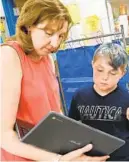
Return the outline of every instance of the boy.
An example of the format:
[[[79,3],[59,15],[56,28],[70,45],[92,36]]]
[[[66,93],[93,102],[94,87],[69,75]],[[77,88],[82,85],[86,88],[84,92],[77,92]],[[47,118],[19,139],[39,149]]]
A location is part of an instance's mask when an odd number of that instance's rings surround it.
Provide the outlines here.
[[[93,71],[93,80],[94,84],[92,86],[83,88],[77,91],[72,100],[70,109],[69,113],[69,117],[70,117],[76,120],[79,120],[84,123],[96,128],[120,138],[125,140],[126,144],[116,151],[110,155],[110,161],[129,161],[129,104],[129,92],[125,91],[122,87],[118,86],[118,81],[122,78],[126,71],[128,59],[127,61],[127,55],[120,45],[116,44],[107,43],[100,46],[95,52],[92,63]]]

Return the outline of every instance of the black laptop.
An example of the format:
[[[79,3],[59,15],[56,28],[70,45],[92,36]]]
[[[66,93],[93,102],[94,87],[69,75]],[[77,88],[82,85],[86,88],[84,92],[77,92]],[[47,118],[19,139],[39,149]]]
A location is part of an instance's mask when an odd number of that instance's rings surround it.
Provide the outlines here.
[[[86,145],[87,144],[92,143],[93,145],[93,149],[88,153],[86,154],[94,156],[109,155],[113,152],[118,149],[122,146],[124,145],[125,141],[94,128],[77,121],[76,121],[65,116],[54,112],[51,112],[35,126],[32,125],[19,120],[17,120],[16,125],[16,130],[17,130],[22,142],[33,145],[46,150],[63,155],[69,152],[80,148]]]

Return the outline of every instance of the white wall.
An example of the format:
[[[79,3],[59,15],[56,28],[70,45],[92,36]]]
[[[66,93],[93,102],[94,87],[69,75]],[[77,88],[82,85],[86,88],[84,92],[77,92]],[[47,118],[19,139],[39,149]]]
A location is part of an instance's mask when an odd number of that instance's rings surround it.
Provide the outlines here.
[[[5,16],[2,3],[2,0],[0,0],[0,16],[3,17]]]
[[[80,11],[80,15],[81,19],[80,23],[73,26],[70,32],[69,39],[70,40],[78,39],[80,38],[84,38],[85,36],[89,37],[90,36],[96,36],[95,33],[87,36],[86,33],[84,37],[84,22],[87,17],[95,15],[99,17],[101,24],[101,30],[100,34],[108,34],[112,32],[114,32],[114,28],[113,17],[112,10],[110,10],[110,16],[108,17],[107,7],[106,4],[106,0],[60,0],[66,4],[77,3],[79,5]],[[100,43],[101,43],[99,38],[96,42],[96,40],[89,40],[87,43],[87,45],[94,45]],[[86,42],[76,42],[78,43],[74,43],[74,47],[82,45],[85,45]],[[109,37],[107,37],[102,40],[104,41],[111,41],[111,38]],[[109,17],[110,19],[110,24],[109,21]],[[68,47],[70,47],[73,45],[71,44],[72,45]],[[111,28],[110,26],[111,24]]]

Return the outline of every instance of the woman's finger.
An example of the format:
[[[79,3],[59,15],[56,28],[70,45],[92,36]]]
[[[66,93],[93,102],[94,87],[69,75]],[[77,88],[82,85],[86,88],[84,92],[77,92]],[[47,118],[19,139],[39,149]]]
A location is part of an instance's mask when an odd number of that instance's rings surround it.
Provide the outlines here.
[[[106,155],[104,156],[95,157],[97,156],[93,157],[92,157],[88,156],[90,157],[86,159],[88,160],[95,161],[105,161],[111,156]]]
[[[84,147],[71,152],[63,156],[63,159],[66,160],[71,160],[76,158],[82,155],[87,152],[89,152],[92,148],[93,147],[92,144],[89,144],[85,146]]]

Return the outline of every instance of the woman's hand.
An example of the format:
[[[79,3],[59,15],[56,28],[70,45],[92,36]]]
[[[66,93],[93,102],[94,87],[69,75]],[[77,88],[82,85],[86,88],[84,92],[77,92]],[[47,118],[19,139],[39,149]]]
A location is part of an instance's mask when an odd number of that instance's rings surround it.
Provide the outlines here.
[[[88,152],[92,149],[92,145],[90,144],[89,144],[87,145],[86,146],[82,148],[71,152],[64,155],[60,157],[59,161],[61,162],[62,160],[62,162],[65,161],[86,161],[84,162],[91,161],[103,161],[103,162],[107,160],[109,157],[110,156],[105,155],[107,156],[93,157],[85,155],[83,154],[87,152]]]

